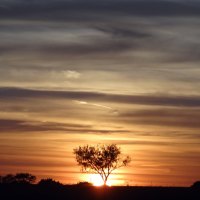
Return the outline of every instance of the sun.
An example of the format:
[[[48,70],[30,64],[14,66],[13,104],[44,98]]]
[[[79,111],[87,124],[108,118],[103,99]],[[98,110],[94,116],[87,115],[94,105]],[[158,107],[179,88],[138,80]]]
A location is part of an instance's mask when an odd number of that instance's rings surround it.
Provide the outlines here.
[[[90,178],[90,182],[95,186],[103,186],[104,184],[104,183],[100,175],[98,174],[92,174],[88,177]],[[106,185],[108,186],[111,186],[110,182],[108,180]]]
[[[90,177],[90,182],[95,186],[102,186],[104,184],[103,180],[102,180],[100,175],[98,174],[91,174]]]

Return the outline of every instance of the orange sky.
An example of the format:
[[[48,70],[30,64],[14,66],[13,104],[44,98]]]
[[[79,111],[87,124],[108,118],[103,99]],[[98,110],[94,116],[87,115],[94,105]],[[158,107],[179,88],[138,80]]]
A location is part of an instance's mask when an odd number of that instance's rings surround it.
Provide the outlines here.
[[[198,170],[200,161],[199,125],[194,126],[195,120],[200,116],[196,109],[190,108],[186,105],[180,108],[171,104],[170,100],[167,106],[149,105],[139,105],[126,102],[118,102],[118,100],[109,101],[103,98],[100,102],[97,97],[91,97],[92,93],[87,97],[79,97],[79,101],[74,93],[71,98],[69,93],[60,97],[58,93],[54,92],[38,91],[10,89],[2,89],[5,96],[1,98],[1,104],[3,109],[1,112],[1,132],[0,136],[1,174],[21,172],[25,171],[35,174],[38,178],[51,177],[64,183],[76,183],[80,181],[91,181],[90,175],[82,175],[73,155],[73,148],[83,144],[114,143],[118,144],[121,148],[123,154],[132,156],[132,162],[129,167],[122,168],[111,177],[112,184],[128,185],[176,185],[187,186],[192,184],[200,175]]]

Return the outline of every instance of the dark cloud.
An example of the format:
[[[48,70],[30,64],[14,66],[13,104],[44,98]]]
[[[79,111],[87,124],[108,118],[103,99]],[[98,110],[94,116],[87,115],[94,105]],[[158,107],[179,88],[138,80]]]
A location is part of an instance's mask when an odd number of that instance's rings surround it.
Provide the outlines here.
[[[182,18],[186,31],[193,29],[193,39],[199,40],[194,30],[198,30],[197,25],[193,24],[193,26],[186,20],[186,16],[199,17],[200,3],[191,1],[154,1],[150,0],[138,1],[125,0],[111,1],[106,1],[76,0],[74,1],[31,1],[28,3],[25,1],[3,1],[0,14],[1,22],[0,26],[1,32],[5,35],[0,35],[2,39],[2,43],[0,49],[0,53],[9,55],[13,53],[39,55],[57,58],[64,57],[67,59],[72,59],[77,56],[84,56],[90,58],[95,55],[102,56],[106,56],[110,55],[122,58],[121,53],[129,52],[134,58],[133,62],[137,62],[137,58],[138,54],[134,55],[134,53],[153,52],[156,54],[163,53],[160,58],[156,57],[156,61],[164,63],[185,62],[189,62],[199,61],[199,53],[200,51],[198,42],[192,42],[186,38],[187,34],[180,26],[180,21],[175,21],[174,16],[184,17]],[[49,34],[52,30],[68,34],[75,26],[81,28],[75,32],[78,42],[75,40],[71,42],[64,37],[62,41],[56,40],[60,35],[53,35]],[[80,30],[87,31],[90,38],[89,40]],[[100,31],[101,33],[97,36],[89,31]],[[13,19],[7,23],[3,23],[4,19]],[[154,16],[164,16],[164,18],[154,18]],[[45,20],[50,21],[50,23],[45,23]],[[174,31],[174,35],[169,34]],[[42,36],[46,34],[47,38]],[[28,21],[33,19],[33,22]]]
[[[88,45],[81,44],[65,45],[47,45],[38,49],[41,52],[43,52],[43,54],[52,55],[69,55],[67,56],[78,55],[82,56],[85,55],[90,55],[90,56],[94,54],[101,55],[101,54],[114,53],[125,51],[126,51],[132,48],[132,44],[129,43],[124,41],[125,42],[115,41],[103,41],[99,40],[101,41]]]
[[[41,90],[37,90],[14,88],[2,88],[4,87],[0,88],[0,98],[3,99],[29,98],[45,98],[49,99],[50,98],[54,99],[59,98],[64,98],[68,99],[77,100],[103,102],[107,102],[122,103],[129,104],[150,105],[161,106],[190,107],[199,107],[200,105],[200,97],[198,96],[178,96],[162,95],[154,94],[156,95],[151,94],[147,95],[131,95],[113,94],[93,92],[75,91],[53,91]]]
[[[118,23],[118,27],[116,26],[103,26],[103,25],[99,27],[97,26],[95,27],[96,29],[106,33],[113,36],[113,37],[122,38],[130,38],[128,39],[133,38],[131,39],[135,38],[140,39],[151,37],[152,35],[146,31],[145,32],[141,30],[137,30],[138,26],[137,28],[133,27],[135,28],[129,27],[120,27]]]
[[[29,121],[20,120],[4,119],[0,119],[0,128],[2,132],[22,132],[41,131],[76,131],[80,129],[81,130],[91,128],[90,126],[75,124],[70,124],[47,122]]]
[[[0,50],[0,54],[1,56],[5,54],[11,54],[15,52],[24,51],[22,52],[27,52],[28,50],[27,46],[20,44],[22,45],[1,45]],[[30,48],[28,49],[30,49],[34,50],[33,49],[32,47]]]
[[[91,19],[89,20],[96,18],[97,20],[99,15],[105,16],[118,16],[122,15],[141,16],[195,16],[200,15],[199,8],[199,3],[190,2],[182,1],[170,1],[146,0],[140,1],[122,0],[114,1],[110,0],[94,1],[90,0],[62,1],[54,1],[49,1],[16,1],[18,2],[10,1],[7,3],[4,1],[0,9],[1,9],[0,15],[1,19],[9,19],[13,18],[17,19],[32,19],[55,20],[81,20],[79,21]]]
[[[89,56],[95,55],[99,55],[111,53],[111,54],[124,51],[127,51],[132,48],[132,44],[128,43],[129,42],[111,41],[101,41],[91,44],[50,44],[36,45],[32,44],[20,45],[0,47],[0,53],[3,54],[16,52],[25,53],[36,53],[40,52],[42,55],[51,56],[77,56],[91,55]]]
[[[78,133],[82,133],[87,134],[85,133],[94,134],[102,134],[121,133],[128,133],[131,131],[127,130],[116,130],[96,129],[92,126],[88,125],[72,124],[66,123],[46,122],[32,121],[19,120],[5,119],[0,119],[0,126],[1,132],[6,133],[14,132],[15,133],[20,133],[18,132],[24,133],[35,132],[54,131],[61,131],[67,133],[73,134]]]
[[[179,109],[173,108],[175,109],[170,109],[163,108],[161,109],[149,109],[137,111],[131,111],[124,113],[120,113],[120,118],[127,122],[132,123],[147,125],[164,126],[171,127],[175,127],[190,128],[199,129],[200,127],[199,119],[200,117],[200,110],[198,109],[190,109],[192,108]],[[177,136],[176,132],[175,135]]]
[[[71,56],[86,56],[90,57],[94,55],[99,55],[97,56],[112,54],[113,56],[120,53],[135,49],[142,45],[138,41],[151,36],[150,34],[137,30],[133,30],[127,27],[117,28],[118,27],[108,28],[109,25],[103,26],[94,27],[88,30],[86,26],[85,29],[76,30],[75,35],[77,34],[77,40],[69,41],[66,42],[64,37],[62,43],[59,39],[59,34],[53,33],[55,37],[46,38],[41,36],[41,37],[35,36],[41,33],[41,35],[52,34],[47,30],[49,29],[34,31],[38,29],[37,26],[33,32],[32,28],[29,32],[14,26],[13,30],[11,31],[17,33],[12,35],[7,34],[10,33],[9,29],[14,25],[9,25],[8,27],[4,27],[1,31],[3,33],[3,37],[7,39],[3,42],[0,48],[0,55],[6,54],[8,55],[14,53],[36,54],[40,53],[44,56],[63,56],[71,58]],[[62,36],[69,31],[69,32],[74,29],[66,28],[63,30],[61,30]],[[89,36],[81,35],[81,31],[88,31]],[[90,31],[95,31],[99,34],[91,36],[91,35]],[[87,43],[86,44],[85,39],[87,39]],[[54,40],[56,36],[57,40]],[[54,27],[55,32],[56,27]],[[129,40],[131,37],[131,41]]]
[[[19,53],[30,53],[39,54],[50,56],[82,56],[87,55],[91,57],[93,55],[106,55],[109,53],[114,56],[118,53],[138,48],[144,45],[139,42],[153,36],[146,30],[140,30],[140,27],[128,27],[128,25],[123,25],[123,23],[115,25],[111,23],[90,25],[88,29],[87,25],[81,27],[81,25],[75,28],[65,25],[59,24],[48,25],[41,28],[42,24],[38,21],[38,25],[31,25],[24,21],[25,25],[19,24],[19,26],[15,24],[0,24],[0,36],[6,40],[2,40],[2,42],[0,49],[0,54]],[[66,40],[70,34],[74,34],[74,38]],[[60,35],[64,38],[62,41],[59,39]],[[85,33],[87,30],[87,36]]]

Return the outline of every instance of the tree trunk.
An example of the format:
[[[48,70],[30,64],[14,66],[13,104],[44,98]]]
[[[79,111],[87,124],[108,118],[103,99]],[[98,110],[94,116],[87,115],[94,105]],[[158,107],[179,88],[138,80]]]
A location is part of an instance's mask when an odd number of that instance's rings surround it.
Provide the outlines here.
[[[107,181],[108,177],[105,177],[104,184],[104,186],[107,186]]]
[[[107,177],[105,175],[105,178],[102,174],[101,177],[103,181],[103,186],[106,186],[107,181]]]

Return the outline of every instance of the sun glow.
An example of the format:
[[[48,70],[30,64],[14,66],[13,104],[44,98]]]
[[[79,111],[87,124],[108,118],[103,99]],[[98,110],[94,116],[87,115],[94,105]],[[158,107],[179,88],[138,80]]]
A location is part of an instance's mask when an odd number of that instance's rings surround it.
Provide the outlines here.
[[[98,174],[91,174],[90,177],[90,182],[95,186],[103,186],[104,184],[104,183],[100,175]],[[111,186],[111,184],[108,180],[106,185],[108,186]]]

